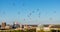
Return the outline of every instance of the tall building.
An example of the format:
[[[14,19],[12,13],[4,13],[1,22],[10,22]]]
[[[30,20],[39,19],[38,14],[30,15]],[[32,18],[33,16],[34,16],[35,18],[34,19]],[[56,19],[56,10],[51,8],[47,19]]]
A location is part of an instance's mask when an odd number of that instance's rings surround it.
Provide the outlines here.
[[[14,22],[13,25],[12,29],[13,27],[15,29],[20,27],[20,25],[16,22]]]
[[[6,25],[6,22],[2,22],[1,27],[1,29],[5,29]]]
[[[2,27],[5,27],[6,26],[6,22],[2,22]]]

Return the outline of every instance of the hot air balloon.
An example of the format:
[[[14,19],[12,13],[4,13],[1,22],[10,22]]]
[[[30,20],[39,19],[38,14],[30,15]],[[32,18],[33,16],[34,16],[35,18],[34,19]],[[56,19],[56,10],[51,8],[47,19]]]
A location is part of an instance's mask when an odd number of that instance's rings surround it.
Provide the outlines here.
[[[25,17],[23,20],[25,21]]]
[[[48,18],[51,20],[52,20],[52,18]]]
[[[25,4],[24,6],[25,3],[23,1],[22,5],[24,8]]]
[[[0,12],[1,14],[1,9]]]
[[[40,19],[40,11],[38,16],[39,16]]]
[[[40,16],[40,11],[39,14]]]
[[[56,13],[56,11],[53,12]]]
[[[20,15],[20,12],[18,12],[18,15]]]
[[[3,14],[5,14],[5,11],[3,11]]]
[[[37,13],[39,10],[40,9],[37,9]]]
[[[24,3],[21,5],[24,6]]]
[[[32,13],[28,14],[31,16]]]
[[[30,20],[32,19],[30,18],[29,18]]]
[[[35,11],[32,11],[33,14]]]
[[[12,5],[15,6],[15,3],[13,1]]]
[[[31,17],[29,15],[26,16]]]

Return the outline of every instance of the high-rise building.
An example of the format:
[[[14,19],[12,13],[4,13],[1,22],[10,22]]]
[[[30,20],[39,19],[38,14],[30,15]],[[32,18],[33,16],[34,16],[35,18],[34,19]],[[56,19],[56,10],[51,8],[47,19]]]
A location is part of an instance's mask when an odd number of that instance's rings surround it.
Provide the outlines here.
[[[2,22],[1,27],[1,29],[5,29],[6,23],[7,22]]]
[[[13,28],[15,29],[20,27],[20,25],[16,22],[13,23]]]

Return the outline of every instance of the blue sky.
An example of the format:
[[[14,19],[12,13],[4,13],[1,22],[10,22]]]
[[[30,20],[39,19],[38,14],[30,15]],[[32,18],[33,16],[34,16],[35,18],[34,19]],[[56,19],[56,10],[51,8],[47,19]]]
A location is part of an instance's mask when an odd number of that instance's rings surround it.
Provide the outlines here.
[[[59,24],[60,22],[60,0],[0,0],[0,22],[4,21],[8,23],[14,23],[12,22],[16,21],[23,24]]]

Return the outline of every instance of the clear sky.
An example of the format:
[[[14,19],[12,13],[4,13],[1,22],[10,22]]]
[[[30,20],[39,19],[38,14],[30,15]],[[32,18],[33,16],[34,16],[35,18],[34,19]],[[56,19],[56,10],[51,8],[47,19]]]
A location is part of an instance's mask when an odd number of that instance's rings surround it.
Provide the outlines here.
[[[23,24],[59,24],[60,22],[60,0],[0,0],[0,22],[4,21],[8,23],[14,23],[12,22],[16,21]]]

